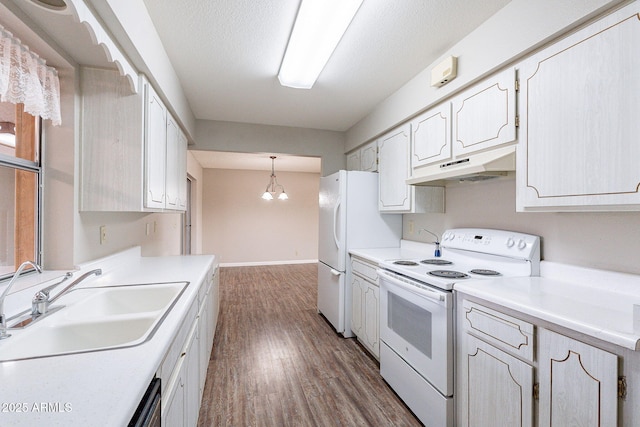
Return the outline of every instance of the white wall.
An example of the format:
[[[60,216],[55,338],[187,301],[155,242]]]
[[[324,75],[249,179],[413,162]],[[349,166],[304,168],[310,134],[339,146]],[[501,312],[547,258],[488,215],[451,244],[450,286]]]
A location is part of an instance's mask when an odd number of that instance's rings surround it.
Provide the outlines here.
[[[567,0],[563,1],[549,0],[513,0],[449,50],[441,57],[381,103],[367,116],[347,131],[345,153],[368,141],[434,105],[455,92],[503,67],[536,48],[566,32],[568,27],[575,26],[621,2],[621,0]],[[458,70],[456,78],[441,88],[430,87],[431,69],[445,58],[452,55],[458,57]]]
[[[257,153],[264,152],[318,157],[322,158],[322,175],[325,176],[344,168],[346,164],[346,159],[344,155],[344,133],[332,131],[254,124],[201,120],[196,120],[195,146],[190,149],[221,151]]]
[[[523,213],[515,213],[515,179],[507,179],[456,185],[446,188],[446,214],[419,214],[403,215],[403,237],[410,240],[432,241],[426,233],[418,234],[418,230],[424,227],[440,235],[445,229],[461,227],[475,227],[505,229],[540,235],[542,239],[542,258],[551,261],[601,269],[640,274],[640,212],[625,212],[545,213],[541,212]],[[410,233],[409,221],[413,221],[414,232]]]
[[[318,212],[319,174],[310,173],[276,172],[279,183],[283,185],[289,197],[287,201],[276,200],[266,201],[260,198],[269,181],[270,172],[264,171],[214,169],[205,169],[203,173],[203,249],[205,253],[214,253],[219,256],[222,264],[260,264],[313,261],[317,260],[318,238]]]

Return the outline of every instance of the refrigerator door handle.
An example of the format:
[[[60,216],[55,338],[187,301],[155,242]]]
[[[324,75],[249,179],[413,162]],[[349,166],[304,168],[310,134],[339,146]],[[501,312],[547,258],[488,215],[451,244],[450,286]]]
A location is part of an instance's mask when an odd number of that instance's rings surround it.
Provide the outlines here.
[[[334,240],[335,244],[338,249],[340,248],[340,243],[338,239],[337,233],[338,221],[338,211],[342,201],[338,201],[335,206],[333,214],[334,218],[333,223],[333,232]]]
[[[334,276],[340,276],[341,272],[337,270],[332,268],[330,271]]]

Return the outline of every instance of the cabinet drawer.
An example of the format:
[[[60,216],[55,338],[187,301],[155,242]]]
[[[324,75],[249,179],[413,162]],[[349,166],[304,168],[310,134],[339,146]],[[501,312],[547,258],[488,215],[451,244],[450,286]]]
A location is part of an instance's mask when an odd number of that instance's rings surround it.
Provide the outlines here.
[[[534,326],[529,323],[505,314],[472,302],[463,301],[464,317],[464,327],[467,332],[499,348],[533,362],[534,352]]]
[[[377,264],[366,261],[359,258],[352,257],[352,271],[366,279],[371,281],[377,285],[378,276],[376,271],[377,269]]]

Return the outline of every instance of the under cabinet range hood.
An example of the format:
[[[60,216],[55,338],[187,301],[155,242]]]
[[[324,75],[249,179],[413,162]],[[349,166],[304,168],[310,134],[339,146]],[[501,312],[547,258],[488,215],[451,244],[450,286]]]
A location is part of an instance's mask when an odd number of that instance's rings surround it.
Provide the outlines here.
[[[484,152],[476,153],[447,160],[441,163],[431,165],[415,170],[413,176],[406,180],[406,184],[413,185],[443,186],[453,182],[474,181],[479,181],[506,176],[511,172],[515,171],[515,145],[503,147]]]

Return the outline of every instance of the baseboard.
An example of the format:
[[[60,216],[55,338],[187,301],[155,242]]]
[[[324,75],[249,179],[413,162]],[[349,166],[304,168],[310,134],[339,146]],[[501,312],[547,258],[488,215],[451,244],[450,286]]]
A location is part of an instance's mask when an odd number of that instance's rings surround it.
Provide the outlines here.
[[[316,263],[319,261],[316,259],[314,260],[297,260],[275,261],[253,262],[227,263],[219,263],[220,267],[232,267],[253,266],[278,265],[295,264],[303,264]]]

